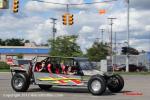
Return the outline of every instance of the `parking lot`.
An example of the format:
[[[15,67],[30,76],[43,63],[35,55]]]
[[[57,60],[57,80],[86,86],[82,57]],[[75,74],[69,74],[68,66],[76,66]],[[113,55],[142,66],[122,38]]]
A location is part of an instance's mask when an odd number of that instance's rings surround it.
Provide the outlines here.
[[[107,90],[103,95],[99,96],[94,96],[89,93],[86,87],[54,87],[47,91],[39,90],[41,89],[37,86],[35,86],[31,85],[28,91],[29,92],[20,93],[13,91],[10,84],[11,74],[7,72],[1,72],[0,75],[0,100],[10,100],[8,99],[15,100],[24,100],[28,99],[37,100],[60,100],[58,99],[65,100],[104,100],[149,100],[150,96],[150,75],[123,75],[123,76],[125,80],[125,86],[122,92],[118,93],[112,93]],[[127,94],[129,93],[133,93],[133,92],[138,94]]]

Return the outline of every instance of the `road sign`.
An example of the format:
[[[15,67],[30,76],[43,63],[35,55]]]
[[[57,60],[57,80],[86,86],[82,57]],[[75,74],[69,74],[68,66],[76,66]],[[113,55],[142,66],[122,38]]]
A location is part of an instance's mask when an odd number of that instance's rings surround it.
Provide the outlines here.
[[[0,0],[0,9],[8,9],[9,8],[9,4],[8,0]]]

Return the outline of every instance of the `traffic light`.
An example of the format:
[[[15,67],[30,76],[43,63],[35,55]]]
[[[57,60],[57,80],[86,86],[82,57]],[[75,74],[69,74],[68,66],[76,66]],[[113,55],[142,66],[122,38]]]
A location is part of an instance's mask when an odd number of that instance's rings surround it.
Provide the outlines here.
[[[67,25],[67,14],[64,14],[62,17],[63,21],[63,25]]]
[[[74,24],[73,19],[73,14],[65,13],[67,14],[65,14],[62,16],[63,24],[64,25],[73,25]]]
[[[9,7],[9,0],[0,0],[0,9],[8,9]]]
[[[13,3],[13,13],[17,13],[18,12],[19,4],[19,0],[14,0]]]
[[[69,25],[73,25],[74,24],[73,19],[73,14],[70,14],[69,17],[68,22],[69,20]]]

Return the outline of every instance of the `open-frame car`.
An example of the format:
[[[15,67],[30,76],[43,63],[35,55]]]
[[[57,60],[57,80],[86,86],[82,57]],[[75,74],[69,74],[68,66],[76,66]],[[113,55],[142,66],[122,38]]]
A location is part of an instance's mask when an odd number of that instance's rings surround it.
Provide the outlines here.
[[[13,89],[17,92],[23,92],[27,91],[30,85],[31,84],[38,85],[41,89],[45,90],[49,89],[53,86],[85,86],[88,88],[89,92],[93,94],[94,95],[100,95],[104,93],[107,87],[111,92],[119,92],[123,89],[124,85],[124,80],[120,75],[111,73],[103,72],[99,70],[92,66],[92,64],[87,58],[73,57],[55,57],[37,56],[27,64],[21,65],[22,66],[15,64],[10,67],[10,69],[12,74],[11,85]]]

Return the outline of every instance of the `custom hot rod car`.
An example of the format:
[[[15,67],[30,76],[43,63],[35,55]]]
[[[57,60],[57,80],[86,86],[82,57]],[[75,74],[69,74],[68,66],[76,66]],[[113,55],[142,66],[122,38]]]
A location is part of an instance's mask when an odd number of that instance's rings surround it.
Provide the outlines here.
[[[37,85],[42,89],[46,90],[51,88],[53,86],[87,86],[88,89],[90,93],[92,93],[94,95],[100,95],[104,93],[107,87],[111,92],[119,92],[123,89],[124,85],[124,80],[120,75],[116,74],[109,73],[105,73],[96,69],[95,69],[87,58],[73,57],[49,57],[37,56],[27,64],[26,64],[19,66],[16,64],[12,65],[10,69],[11,69],[12,76],[11,83],[12,88],[17,92],[23,92],[27,91],[31,83],[32,84]]]

